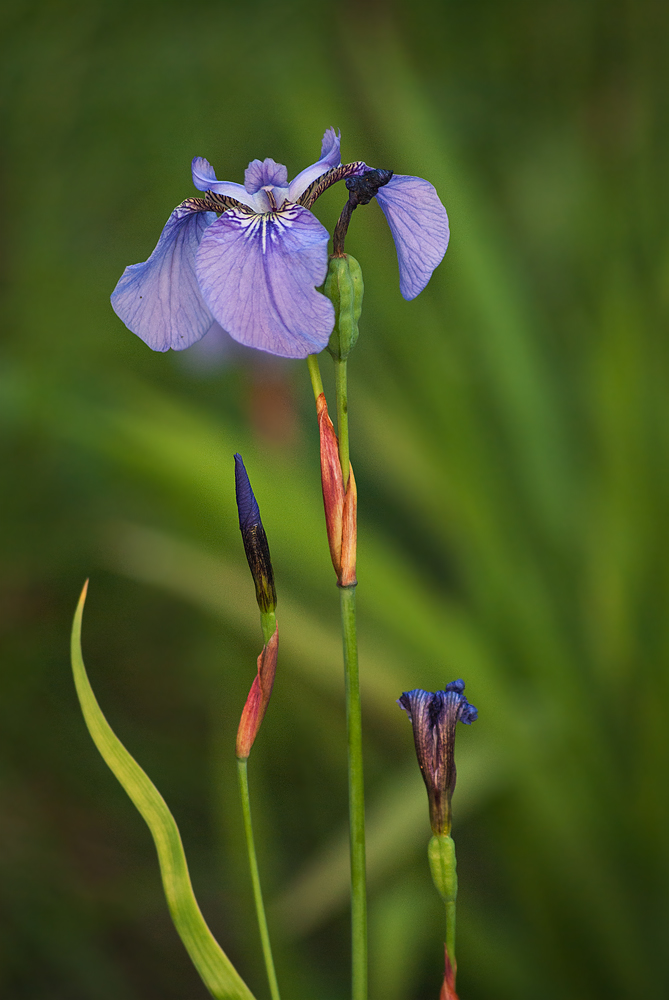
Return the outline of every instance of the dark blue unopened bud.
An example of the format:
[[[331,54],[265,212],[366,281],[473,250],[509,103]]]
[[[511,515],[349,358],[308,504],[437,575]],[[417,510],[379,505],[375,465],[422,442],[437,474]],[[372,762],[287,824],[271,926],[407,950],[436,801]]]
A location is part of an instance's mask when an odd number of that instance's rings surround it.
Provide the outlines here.
[[[456,782],[456,770],[454,756],[456,725],[458,721],[469,724],[477,719],[477,709],[469,703],[463,692],[466,684],[461,680],[457,680],[446,685],[444,690],[433,693],[418,689],[403,693],[398,703],[407,713],[412,724],[415,746],[418,760],[428,793],[431,826],[435,835],[442,836],[450,834],[451,824],[451,800]]]
[[[354,202],[354,206],[368,204],[380,188],[386,185],[391,179],[394,171],[378,168],[369,168],[360,175],[347,178],[344,183],[349,192],[349,200]]]
[[[256,500],[242,459],[239,454],[235,454],[235,478],[236,496],[239,518],[239,524],[247,559],[255,585],[257,602],[262,614],[273,612],[276,607],[276,593],[268,541],[261,521],[259,508]]]

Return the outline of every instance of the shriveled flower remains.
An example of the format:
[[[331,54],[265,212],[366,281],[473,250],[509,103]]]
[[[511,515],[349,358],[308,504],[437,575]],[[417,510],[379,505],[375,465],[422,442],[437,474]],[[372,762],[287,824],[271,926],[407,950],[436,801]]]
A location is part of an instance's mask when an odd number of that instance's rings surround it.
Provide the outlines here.
[[[209,161],[198,156],[192,160],[193,183],[205,196],[185,199],[172,213],[149,260],[126,268],[111,297],[112,307],[127,327],[156,351],[183,350],[202,338],[216,322],[241,344],[284,357],[301,358],[320,351],[327,345],[334,323],[332,302],[317,290],[327,275],[329,234],[310,210],[316,199],[336,181],[382,174],[376,197],[389,223],[398,254],[401,294],[410,300],[420,293],[446,252],[449,236],[448,217],[433,185],[420,178],[376,171],[360,161],[341,165],[340,136],[332,127],[324,133],[320,158],[289,182],[286,167],[269,158],[250,162],[243,184],[218,181]]]

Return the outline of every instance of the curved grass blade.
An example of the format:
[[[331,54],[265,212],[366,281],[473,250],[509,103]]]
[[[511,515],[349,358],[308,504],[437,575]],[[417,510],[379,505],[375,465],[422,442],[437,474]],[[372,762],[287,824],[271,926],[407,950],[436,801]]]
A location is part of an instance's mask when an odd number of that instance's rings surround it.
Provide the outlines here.
[[[87,727],[100,753],[129,796],[149,827],[157,850],[164,891],[174,924],[196,968],[212,996],[218,1000],[254,1000],[252,994],[214,938],[203,917],[194,895],[178,827],[164,800],[148,777],[115,735],[100,709],[87,676],[81,650],[81,626],[88,580],[83,589],[74,618],[71,641],[72,668],[77,692]]]

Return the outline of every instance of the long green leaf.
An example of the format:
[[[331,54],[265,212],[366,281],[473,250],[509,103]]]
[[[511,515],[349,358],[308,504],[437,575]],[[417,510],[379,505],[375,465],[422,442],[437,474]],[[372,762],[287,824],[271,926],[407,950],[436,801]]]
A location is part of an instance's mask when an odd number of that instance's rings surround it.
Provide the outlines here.
[[[194,896],[180,834],[176,823],[160,793],[113,732],[99,707],[86,673],[81,650],[81,626],[88,581],[83,589],[74,618],[71,641],[72,666],[77,693],[88,729],[101,755],[149,826],[157,851],[165,895],[174,924],[196,968],[212,996],[220,1000],[254,1000],[252,994],[214,938],[205,921]]]

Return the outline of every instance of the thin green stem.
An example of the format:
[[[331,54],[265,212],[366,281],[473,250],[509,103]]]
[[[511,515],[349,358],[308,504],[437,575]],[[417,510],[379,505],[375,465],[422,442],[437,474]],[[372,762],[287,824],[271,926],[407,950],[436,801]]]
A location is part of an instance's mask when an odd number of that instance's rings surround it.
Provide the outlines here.
[[[319,395],[323,393],[323,387],[317,354],[307,355],[307,361],[314,397],[317,402]]]
[[[446,947],[453,970],[454,974],[456,969],[455,946],[456,914],[456,903],[453,901],[445,903],[446,913]]]
[[[238,774],[250,870],[260,936],[272,1000],[281,1000],[273,960],[260,883],[254,840],[252,824],[248,780],[247,759],[238,759]]]
[[[359,684],[355,586],[340,588],[341,616],[344,654],[348,753],[349,816],[351,879],[352,988],[352,1000],[367,1000],[367,917],[365,823],[361,704]],[[345,490],[349,479],[349,449],[347,371],[347,360],[335,359],[335,374],[339,453]]]
[[[348,400],[347,385],[347,359],[335,359],[336,402],[337,406],[337,426],[340,464],[341,464],[344,487],[346,490],[348,483],[350,463],[349,458]]]
[[[352,1000],[367,1000],[367,917],[365,839],[364,786],[362,749],[362,726],[358,666],[355,587],[346,587],[340,589],[346,688],[346,706],[348,745],[348,767],[352,918]]]

